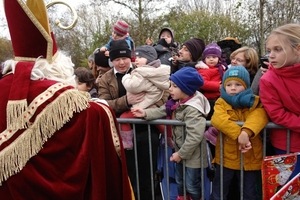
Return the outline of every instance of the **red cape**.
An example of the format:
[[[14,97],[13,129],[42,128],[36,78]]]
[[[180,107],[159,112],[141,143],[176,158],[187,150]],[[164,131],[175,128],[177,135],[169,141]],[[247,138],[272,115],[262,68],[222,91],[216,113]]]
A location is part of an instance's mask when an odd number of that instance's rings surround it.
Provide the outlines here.
[[[73,110],[68,108],[69,112],[60,112],[65,108],[62,106],[73,108],[75,104],[81,104],[77,100],[76,96],[71,96],[73,100],[66,105],[60,104],[60,97],[67,93],[74,94],[80,94],[70,86],[66,86],[59,89],[38,107],[31,119],[27,129],[18,130],[8,139],[4,142],[0,143],[0,160],[7,162],[3,164],[4,168],[0,175],[0,195],[1,199],[50,199],[110,199],[114,200],[123,199],[133,199],[132,190],[127,173],[124,149],[120,143],[116,119],[114,113],[108,106],[92,102],[87,103],[88,108],[79,111]],[[4,134],[7,128],[6,115],[6,108],[14,75],[10,74],[0,79],[1,88],[0,95],[0,137],[5,138]],[[58,113],[58,117],[51,121],[49,120],[45,121],[40,128],[30,134],[37,138],[45,139],[38,151],[22,164],[20,157],[25,157],[31,154],[36,145],[33,144],[41,142],[28,137],[30,126],[40,119],[40,114],[49,115],[53,113]],[[44,80],[42,81],[31,81],[27,99],[28,105],[51,86],[56,85],[55,81]],[[67,114],[73,116],[64,122],[62,127],[57,130],[52,134],[44,137],[42,130],[50,130],[57,127],[56,120],[60,122],[60,117],[64,118]],[[23,149],[17,154],[7,154],[7,151],[12,147],[16,149]],[[13,169],[16,165],[19,166],[19,170],[7,173],[12,166]],[[22,136],[24,143],[17,142]],[[27,138],[30,142],[30,145],[21,145],[28,143]],[[22,91],[22,84],[18,89]],[[59,105],[53,108],[53,104]]]

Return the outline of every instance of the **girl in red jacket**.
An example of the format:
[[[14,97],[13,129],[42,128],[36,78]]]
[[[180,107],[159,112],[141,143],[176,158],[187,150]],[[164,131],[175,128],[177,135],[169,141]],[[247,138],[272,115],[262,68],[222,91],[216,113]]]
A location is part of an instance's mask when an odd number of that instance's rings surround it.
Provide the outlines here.
[[[221,57],[221,48],[215,43],[209,43],[205,48],[203,54],[203,61],[201,61],[195,66],[197,69],[198,73],[202,76],[204,80],[204,84],[200,89],[204,96],[209,100],[211,107],[212,108],[214,107],[214,102],[215,104],[216,99],[220,97],[220,87],[222,82],[222,78],[225,70],[227,69],[227,65],[223,59]],[[211,116],[213,113],[213,108],[207,117],[207,120],[210,120]]]
[[[275,154],[283,154],[289,152],[300,152],[300,144],[299,146],[300,138],[300,89],[300,24],[287,24],[273,30],[266,41],[266,49],[269,54],[269,70],[260,78],[260,94],[262,102],[272,122],[284,126],[286,129],[271,129],[271,137],[270,135],[271,142],[275,149]],[[290,178],[290,179],[300,172],[300,163],[299,161],[296,167]],[[287,129],[290,129],[290,140],[287,142]],[[290,142],[290,148],[287,150],[287,143]]]

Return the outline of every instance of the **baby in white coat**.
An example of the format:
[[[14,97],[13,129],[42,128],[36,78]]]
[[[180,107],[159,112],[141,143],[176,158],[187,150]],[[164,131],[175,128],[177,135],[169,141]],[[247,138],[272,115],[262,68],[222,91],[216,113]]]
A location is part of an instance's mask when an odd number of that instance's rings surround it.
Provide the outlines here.
[[[143,45],[136,48],[135,52],[136,58],[135,63],[137,68],[133,69],[131,73],[126,75],[122,78],[122,82],[127,92],[134,93],[138,93],[145,92],[145,96],[143,101],[139,103],[131,106],[134,107],[143,108],[147,108],[153,105],[162,98],[165,91],[169,89],[170,83],[169,79],[170,75],[170,66],[166,65],[162,65],[159,59],[157,59],[157,54],[155,49],[151,46],[147,45]],[[125,149],[132,149],[133,145],[132,139],[133,137],[133,131],[130,124],[121,124],[121,134],[123,145]],[[119,118],[135,118],[130,111],[126,111]],[[162,134],[164,131],[164,126],[158,125],[159,130]]]

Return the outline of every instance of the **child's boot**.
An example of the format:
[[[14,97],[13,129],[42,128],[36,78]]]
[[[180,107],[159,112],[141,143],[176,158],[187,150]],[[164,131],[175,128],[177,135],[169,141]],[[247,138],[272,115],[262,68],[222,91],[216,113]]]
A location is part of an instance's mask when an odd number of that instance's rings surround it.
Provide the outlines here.
[[[124,149],[128,149],[129,150],[133,148],[133,134],[134,136],[133,130],[129,130],[131,131],[120,131],[121,136]]]

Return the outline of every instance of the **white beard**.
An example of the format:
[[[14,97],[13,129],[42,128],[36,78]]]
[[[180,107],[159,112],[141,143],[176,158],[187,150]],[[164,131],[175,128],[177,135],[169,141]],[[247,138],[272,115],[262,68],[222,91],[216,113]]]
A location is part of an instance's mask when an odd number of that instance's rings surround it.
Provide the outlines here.
[[[37,58],[31,73],[31,80],[40,80],[47,79],[69,84],[75,87],[76,85],[73,64],[70,57],[68,57],[59,51],[58,54],[55,60],[50,64],[49,64],[47,60],[42,58]],[[4,63],[4,66],[2,74],[5,74],[11,71],[14,73],[16,64],[20,61],[9,60]]]

